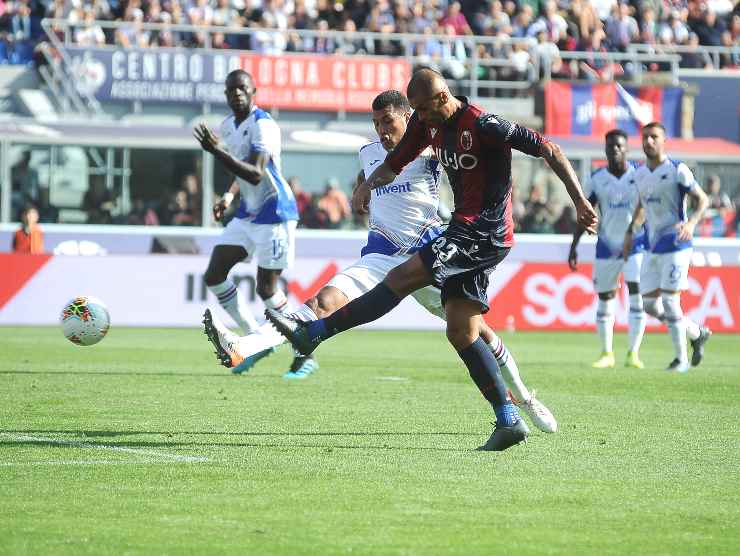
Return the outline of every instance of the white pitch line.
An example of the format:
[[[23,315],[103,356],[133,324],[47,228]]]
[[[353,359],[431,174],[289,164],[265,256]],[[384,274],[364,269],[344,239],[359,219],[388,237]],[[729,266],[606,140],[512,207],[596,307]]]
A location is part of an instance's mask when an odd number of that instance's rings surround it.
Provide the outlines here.
[[[77,465],[81,466],[104,465],[160,465],[168,462],[161,460],[118,461],[106,460],[72,460],[68,461],[42,461],[20,462],[0,462],[0,467],[12,467],[43,466],[56,465],[63,466],[73,466]]]
[[[190,456],[160,452],[152,450],[146,450],[119,446],[115,446],[70,440],[22,435],[16,435],[5,433],[0,433],[0,435],[15,440],[32,443],[43,443],[89,449],[107,450],[121,452],[150,456],[162,459],[181,462],[204,462],[209,461],[207,457],[201,456]]]

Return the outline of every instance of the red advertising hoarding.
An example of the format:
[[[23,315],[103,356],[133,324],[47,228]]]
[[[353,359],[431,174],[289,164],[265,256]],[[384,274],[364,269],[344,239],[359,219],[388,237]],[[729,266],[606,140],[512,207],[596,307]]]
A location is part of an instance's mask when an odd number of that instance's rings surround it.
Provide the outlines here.
[[[392,89],[404,91],[410,77],[410,64],[403,59],[383,57],[347,57],[337,56],[323,57],[303,55],[265,56],[243,53],[241,57],[242,67],[254,77],[258,90],[258,103],[266,108],[274,107],[285,109],[310,110],[338,110],[368,112],[374,98],[382,91]]]

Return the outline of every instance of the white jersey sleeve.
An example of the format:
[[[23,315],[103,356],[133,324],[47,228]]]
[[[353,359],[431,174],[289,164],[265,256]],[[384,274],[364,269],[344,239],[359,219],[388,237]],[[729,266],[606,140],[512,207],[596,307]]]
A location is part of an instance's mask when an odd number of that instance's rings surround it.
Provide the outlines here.
[[[698,184],[693,174],[686,164],[681,161],[676,168],[677,180],[678,186],[686,193],[692,191]]]

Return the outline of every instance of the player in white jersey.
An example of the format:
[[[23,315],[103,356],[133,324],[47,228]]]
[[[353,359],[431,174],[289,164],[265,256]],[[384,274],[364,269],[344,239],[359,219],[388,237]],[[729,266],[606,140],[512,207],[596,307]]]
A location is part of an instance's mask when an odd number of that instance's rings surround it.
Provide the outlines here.
[[[600,210],[599,229],[593,271],[594,286],[599,297],[596,318],[597,331],[601,342],[601,356],[592,366],[596,368],[610,368],[616,366],[613,350],[613,333],[616,299],[619,283],[619,275],[623,274],[629,293],[628,350],[625,365],[629,367],[645,368],[638,355],[645,328],[646,320],[639,288],[639,279],[644,247],[644,233],[635,238],[632,249],[626,261],[621,257],[625,233],[632,221],[632,217],[638,201],[638,192],[633,175],[636,167],[627,160],[628,149],[627,135],[623,130],[615,129],[605,134],[605,152],[608,165],[594,172],[584,190],[593,206],[598,204]],[[568,260],[571,270],[577,270],[577,247],[581,236],[585,230],[579,226],[574,233]]]
[[[224,141],[225,147],[204,123],[199,125],[193,133],[203,149],[211,154],[236,178],[230,188],[215,205],[213,211],[216,220],[220,220],[237,193],[240,193],[240,203],[235,216],[227,225],[212,253],[205,275],[205,283],[224,309],[244,332],[248,333],[258,328],[258,324],[246,305],[243,295],[228,277],[230,271],[239,261],[247,261],[255,257],[258,265],[256,291],[267,307],[279,310],[287,309],[288,300],[284,292],[278,288],[278,279],[282,271],[293,263],[294,255],[294,238],[298,215],[295,197],[281,173],[281,138],[280,129],[268,113],[257,107],[254,101],[256,90],[252,76],[243,70],[235,70],[228,74],[225,83],[225,96],[232,113],[220,126],[220,138]],[[292,367],[313,370],[316,366],[314,359],[297,355]]]
[[[349,302],[377,286],[392,268],[405,261],[421,247],[441,233],[440,227],[442,223],[437,215],[439,170],[431,152],[425,152],[404,169],[391,184],[374,190],[369,203],[370,222],[367,245],[363,249],[359,260],[332,278],[319,292],[291,315],[303,321],[316,320],[339,310]],[[358,152],[363,169],[357,179],[360,184],[399,142],[412,113],[407,98],[397,91],[385,91],[373,101],[373,123],[380,140],[365,146]],[[546,432],[555,432],[558,425],[551,413],[523,384],[515,361],[501,340],[487,325],[480,331],[498,362],[515,403],[527,413],[538,428]],[[211,317],[209,325],[216,349],[226,354],[236,352],[246,362],[232,369],[238,372],[246,371],[266,352],[270,352],[286,340],[269,323],[261,327],[258,332],[239,338]],[[445,318],[439,288],[427,287],[413,293],[414,298],[432,314]]]
[[[644,220],[648,231],[648,252],[641,271],[640,287],[646,312],[665,322],[670,332],[675,350],[675,358],[666,369],[670,371],[687,372],[689,368],[687,349],[687,334],[691,341],[693,350],[691,363],[694,367],[702,361],[705,344],[711,334],[709,329],[698,325],[683,314],[680,302],[680,292],[688,288],[688,273],[692,252],[692,239],[695,228],[708,205],[707,196],[696,181],[690,169],[683,163],[670,159],[665,152],[665,128],[659,122],[652,122],[642,128],[642,142],[647,162],[637,169],[634,176],[639,192],[639,201],[633,216],[633,224],[628,228],[624,242],[624,256],[630,252],[637,226]],[[696,209],[689,219],[686,213],[686,195],[696,200]]]

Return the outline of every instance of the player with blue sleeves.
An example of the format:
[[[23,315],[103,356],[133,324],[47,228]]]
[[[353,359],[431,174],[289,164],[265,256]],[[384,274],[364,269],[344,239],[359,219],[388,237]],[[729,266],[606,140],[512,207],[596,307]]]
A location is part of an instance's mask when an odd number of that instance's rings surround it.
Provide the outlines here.
[[[645,328],[646,320],[639,288],[640,271],[645,241],[645,233],[636,236],[626,261],[621,257],[625,234],[632,221],[633,214],[638,202],[638,191],[634,178],[635,166],[627,160],[628,148],[627,134],[618,128],[605,134],[605,152],[608,166],[596,170],[584,188],[584,193],[593,205],[598,205],[600,210],[599,229],[593,271],[594,286],[598,296],[596,319],[597,330],[601,343],[601,356],[592,366],[596,368],[610,368],[616,366],[613,350],[613,330],[615,319],[615,308],[620,274],[623,274],[629,293],[628,350],[625,365],[629,367],[645,368],[638,355]],[[578,227],[574,233],[568,260],[571,270],[577,270],[577,247],[584,228]]]
[[[241,196],[236,216],[227,225],[212,253],[205,275],[206,285],[218,299],[219,303],[245,333],[256,329],[258,324],[246,305],[243,295],[228,277],[230,270],[239,262],[256,258],[258,267],[256,285],[256,291],[267,307],[279,311],[288,309],[287,295],[277,287],[281,271],[292,264],[294,257],[294,239],[298,216],[295,198],[281,172],[281,136],[280,129],[270,115],[255,104],[256,87],[250,74],[242,70],[234,70],[228,74],[225,83],[225,96],[232,113],[220,125],[220,136],[225,145],[221,144],[218,137],[204,124],[200,124],[193,133],[203,149],[213,155],[235,178],[230,188],[215,205],[213,211],[216,221],[220,220],[237,193]],[[291,368],[316,367],[314,359],[297,355]],[[221,362],[229,368],[240,363],[228,357]]]
[[[642,129],[642,142],[647,162],[636,170],[634,177],[639,193],[639,201],[624,240],[623,252],[626,258],[631,251],[638,228],[644,220],[648,231],[648,252],[641,271],[640,286],[646,312],[664,322],[670,331],[675,351],[675,359],[667,366],[667,371],[687,372],[689,368],[687,349],[687,335],[691,341],[693,352],[690,365],[696,366],[702,361],[705,345],[712,332],[706,327],[701,327],[683,314],[680,302],[680,292],[688,288],[688,272],[693,251],[692,240],[695,227],[702,217],[708,205],[708,198],[695,179],[690,169],[683,163],[669,158],[665,151],[665,128],[658,122],[651,122]],[[692,197],[696,203],[696,208],[691,217],[687,217],[686,196]]]

